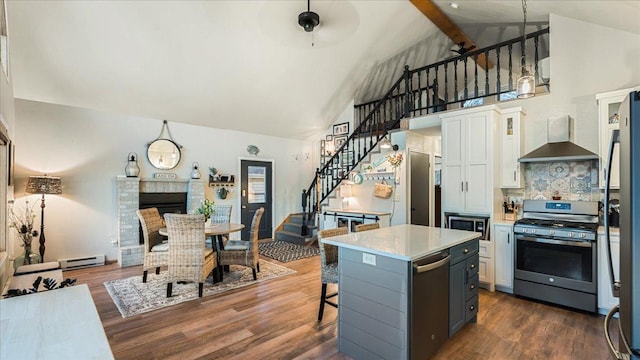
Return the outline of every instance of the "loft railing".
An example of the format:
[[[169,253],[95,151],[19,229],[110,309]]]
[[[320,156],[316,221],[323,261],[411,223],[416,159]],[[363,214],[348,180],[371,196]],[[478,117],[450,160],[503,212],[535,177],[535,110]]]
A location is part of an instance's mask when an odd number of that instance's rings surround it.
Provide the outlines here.
[[[309,187],[302,191],[303,224],[302,235],[307,235],[307,223],[312,221],[319,210],[321,205],[349,174],[376,146],[387,134],[389,130],[399,128],[401,119],[446,110],[449,106],[471,100],[495,96],[497,101],[502,100],[502,94],[513,92],[515,88],[515,81],[520,76],[521,60],[524,55],[524,40],[520,37],[494,45],[473,51],[423,67],[412,70],[405,66],[404,73],[381,99],[355,106],[356,114],[356,128],[322,167],[316,169],[315,176]],[[527,64],[534,64],[534,73],[538,74],[538,60],[549,55],[547,50],[541,51],[540,43],[548,40],[549,28],[526,35],[526,48],[533,49],[533,59],[527,59]],[[484,63],[478,63],[479,59],[484,59]]]
[[[420,116],[435,112],[442,111],[470,100],[494,97],[497,102],[510,98],[507,94],[515,92],[515,84],[521,73],[521,61],[523,54],[523,37],[513,39],[447,59],[419,68],[411,70],[410,85],[410,110],[408,117]],[[539,60],[548,56],[548,41],[549,27],[526,35],[526,46],[528,55],[526,63],[532,65],[533,74],[539,74]],[[369,102],[355,105],[356,117],[356,124],[363,120],[370,111],[381,99]],[[402,102],[406,100],[393,98],[387,100],[387,106],[393,106],[392,102]],[[542,45],[547,41],[547,46]],[[540,77],[536,76],[538,81]]]

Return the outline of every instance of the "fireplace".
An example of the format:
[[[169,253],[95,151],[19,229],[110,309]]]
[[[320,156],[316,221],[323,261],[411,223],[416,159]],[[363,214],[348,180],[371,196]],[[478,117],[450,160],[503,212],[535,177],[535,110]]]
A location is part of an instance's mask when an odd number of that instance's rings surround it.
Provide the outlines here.
[[[187,214],[187,192],[169,193],[161,193],[139,193],[139,209],[143,209],[155,207],[157,208],[162,217],[165,213],[174,213]],[[142,229],[140,229],[140,245],[144,244]]]
[[[119,175],[116,179],[117,186],[118,218],[118,264],[123,267],[142,264],[144,253],[143,241],[140,235],[140,224],[136,212],[139,208],[158,207],[161,214],[168,212],[193,213],[205,198],[205,188],[206,184],[205,180],[185,179],[151,179],[131,178]]]

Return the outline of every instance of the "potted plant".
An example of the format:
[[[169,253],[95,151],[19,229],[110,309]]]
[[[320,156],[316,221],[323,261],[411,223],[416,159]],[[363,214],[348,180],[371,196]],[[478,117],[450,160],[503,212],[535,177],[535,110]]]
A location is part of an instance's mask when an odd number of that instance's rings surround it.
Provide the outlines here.
[[[212,167],[209,167],[210,177],[210,181],[218,181],[219,178],[218,171],[214,166],[210,166]]]
[[[202,202],[200,207],[195,210],[195,214],[201,214],[205,216],[205,221],[208,221],[211,216],[215,213],[214,206],[214,201],[211,201],[205,198],[206,199]]]

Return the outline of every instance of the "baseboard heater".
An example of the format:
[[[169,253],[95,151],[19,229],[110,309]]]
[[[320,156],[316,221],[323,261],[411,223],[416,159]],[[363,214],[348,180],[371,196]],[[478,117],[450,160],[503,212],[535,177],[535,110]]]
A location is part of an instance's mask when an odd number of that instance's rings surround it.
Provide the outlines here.
[[[62,269],[74,269],[88,267],[101,266],[105,264],[105,255],[97,255],[95,256],[85,257],[66,259],[58,259],[58,263],[59,262]]]

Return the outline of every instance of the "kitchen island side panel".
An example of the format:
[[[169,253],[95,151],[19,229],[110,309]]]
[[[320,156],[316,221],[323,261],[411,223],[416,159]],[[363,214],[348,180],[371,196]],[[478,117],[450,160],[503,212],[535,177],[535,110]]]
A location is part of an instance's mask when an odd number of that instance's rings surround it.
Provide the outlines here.
[[[408,359],[408,327],[410,262],[341,247],[339,251],[340,281],[339,290],[339,336],[338,343],[340,351],[356,359]],[[375,258],[375,265],[363,262],[363,254],[370,259]]]

